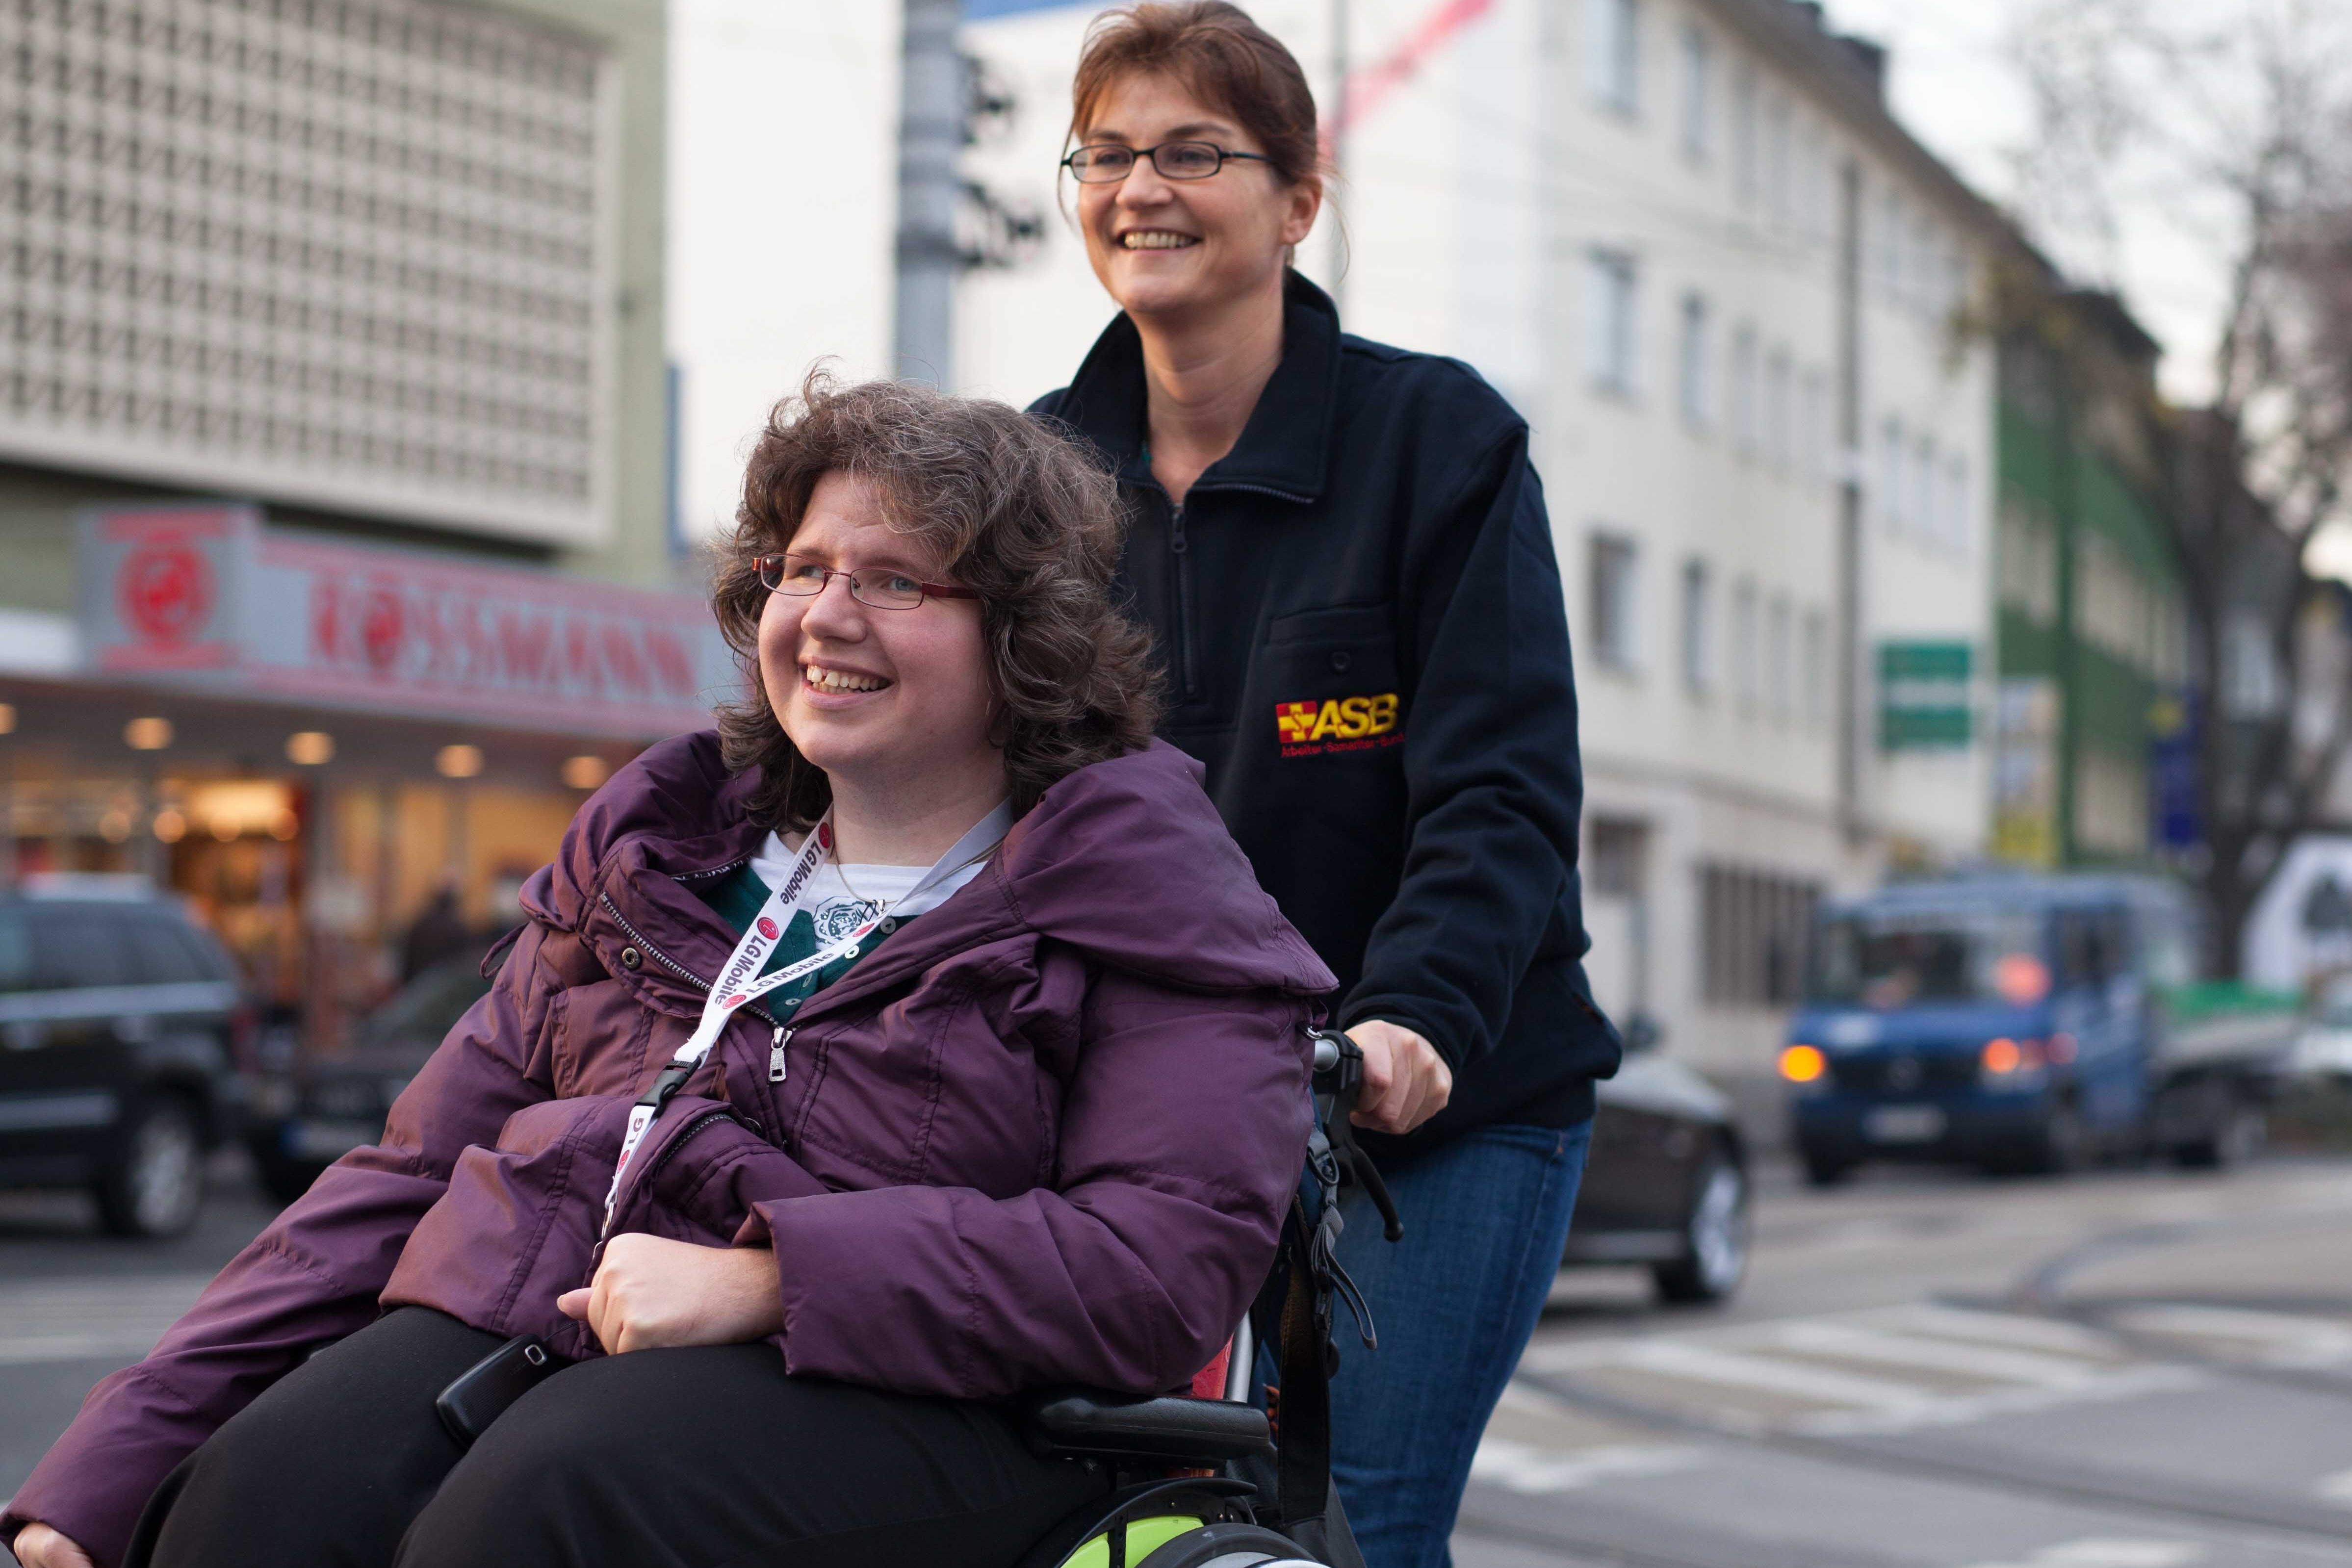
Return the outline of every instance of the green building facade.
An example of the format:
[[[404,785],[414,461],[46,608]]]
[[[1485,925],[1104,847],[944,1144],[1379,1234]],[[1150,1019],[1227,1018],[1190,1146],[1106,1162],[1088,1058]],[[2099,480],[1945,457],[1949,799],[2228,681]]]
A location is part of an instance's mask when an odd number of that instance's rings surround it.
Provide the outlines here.
[[[2032,333],[2018,332],[2004,347],[1997,428],[1996,641],[1994,854],[2008,862],[2042,867],[2138,863],[2148,857],[2154,834],[2151,764],[2160,743],[2185,724],[2186,622],[2162,506],[2152,374],[2157,347],[2110,296],[2075,293],[2049,299]]]

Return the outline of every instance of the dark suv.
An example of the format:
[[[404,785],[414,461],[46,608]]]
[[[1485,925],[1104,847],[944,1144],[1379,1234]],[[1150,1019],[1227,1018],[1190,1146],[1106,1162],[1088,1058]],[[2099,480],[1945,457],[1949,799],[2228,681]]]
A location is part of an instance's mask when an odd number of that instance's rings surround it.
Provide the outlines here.
[[[238,1058],[249,1049],[254,1025],[231,958],[174,904],[152,893],[140,879],[58,875],[0,893],[0,1186],[90,1186],[106,1229],[122,1236],[165,1237],[189,1229],[200,1207],[204,1154],[238,1131],[242,1092]]]

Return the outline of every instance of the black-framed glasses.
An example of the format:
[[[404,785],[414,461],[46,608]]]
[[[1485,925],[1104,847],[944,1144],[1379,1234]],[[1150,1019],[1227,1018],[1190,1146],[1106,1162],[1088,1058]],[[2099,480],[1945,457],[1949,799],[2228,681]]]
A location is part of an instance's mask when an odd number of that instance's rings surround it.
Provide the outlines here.
[[[1079,183],[1108,183],[1120,182],[1130,172],[1139,158],[1149,158],[1160,176],[1173,181],[1198,180],[1214,176],[1227,161],[1241,160],[1272,162],[1271,158],[1253,152],[1229,151],[1209,141],[1177,141],[1141,150],[1115,143],[1088,144],[1076,149],[1062,161]]]
[[[949,599],[979,599],[978,591],[952,585],[924,581],[894,568],[833,569],[809,557],[785,554],[758,556],[753,562],[761,584],[771,591],[808,598],[821,593],[835,576],[846,579],[852,597],[863,605],[881,610],[902,611],[919,608],[928,597]]]

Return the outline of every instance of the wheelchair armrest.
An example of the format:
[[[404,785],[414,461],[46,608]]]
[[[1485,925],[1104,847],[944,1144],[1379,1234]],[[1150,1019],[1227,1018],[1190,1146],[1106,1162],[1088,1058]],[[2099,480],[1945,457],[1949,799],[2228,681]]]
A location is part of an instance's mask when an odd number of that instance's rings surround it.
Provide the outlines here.
[[[1120,1396],[1076,1387],[1036,1391],[1015,1401],[1016,1416],[1032,1448],[1044,1456],[1156,1460],[1207,1466],[1273,1451],[1266,1415],[1250,1406],[1230,1401],[1174,1396]]]

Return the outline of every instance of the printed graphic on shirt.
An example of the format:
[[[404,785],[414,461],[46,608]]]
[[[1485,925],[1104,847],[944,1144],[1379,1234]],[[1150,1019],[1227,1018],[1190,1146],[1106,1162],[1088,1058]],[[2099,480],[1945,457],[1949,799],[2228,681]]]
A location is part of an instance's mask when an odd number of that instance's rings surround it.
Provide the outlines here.
[[[853,896],[826,899],[814,904],[809,911],[813,919],[817,945],[822,946],[844,939],[876,914],[878,908],[877,904]]]
[[[1403,737],[1398,727],[1399,695],[1394,692],[1315,701],[1279,702],[1275,706],[1281,755],[1286,758],[1381,748],[1402,743]]]

